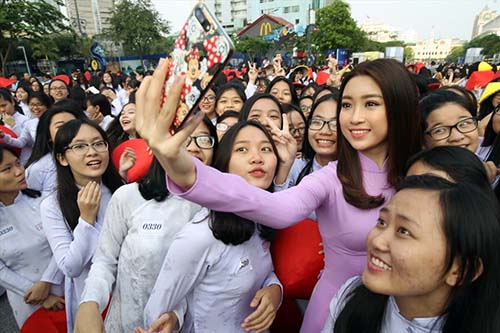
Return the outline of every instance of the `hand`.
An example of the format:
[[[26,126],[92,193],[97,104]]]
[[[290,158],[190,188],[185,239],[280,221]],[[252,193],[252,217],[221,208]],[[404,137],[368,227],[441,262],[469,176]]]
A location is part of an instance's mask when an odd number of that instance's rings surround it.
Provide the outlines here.
[[[278,155],[280,159],[281,166],[291,166],[295,160],[295,156],[297,152],[297,144],[295,138],[290,134],[289,129],[288,117],[284,114],[282,117],[282,126],[283,130],[280,130],[273,122],[269,121],[268,123],[272,129],[271,131],[272,137],[276,146]]]
[[[122,178],[126,181],[127,181],[127,174],[130,169],[135,165],[136,160],[136,156],[135,151],[131,148],[129,147],[124,150],[120,157],[119,166],[119,173]]]
[[[100,93],[103,95],[108,98],[111,104],[117,97],[116,94],[110,89],[105,89]]]
[[[96,219],[100,204],[101,196],[101,191],[100,186],[96,181],[91,181],[78,192],[77,202],[80,212],[80,217],[86,222],[92,225],[94,225]]]
[[[152,325],[148,330],[139,327],[135,329],[135,333],[150,333],[154,332],[163,333],[172,333],[178,330],[178,319],[174,312],[168,312],[160,316]]]
[[[50,283],[42,281],[38,281],[28,290],[24,296],[24,299],[25,303],[30,304],[40,304],[48,297],[50,289]]]
[[[101,112],[97,112],[92,115],[91,115],[90,119],[96,123],[96,124],[100,124],[103,121],[104,117],[102,113]]]
[[[255,84],[256,80],[258,76],[258,72],[255,63],[248,62],[249,72],[248,70],[249,83]]]
[[[487,173],[490,183],[493,183],[498,175],[500,175],[500,169],[498,169],[496,165],[492,161],[488,161],[483,163]]]
[[[273,322],[277,312],[281,298],[281,288],[277,285],[273,285],[260,289],[256,294],[250,305],[253,308],[257,307],[256,310],[245,319],[241,327],[248,331],[255,331],[258,333],[267,330]]]
[[[273,63],[274,71],[275,76],[284,76],[285,74],[285,72],[281,65],[282,59],[280,54],[279,54],[273,59]]]
[[[328,57],[328,67],[330,70],[330,72],[336,72],[338,63],[338,60],[335,58],[330,54]]]
[[[97,302],[85,302],[80,304],[77,311],[75,319],[74,328],[74,333],[104,333],[104,325],[99,308]]]
[[[180,95],[184,85],[185,76],[178,76],[169,91],[168,97],[162,95],[164,84],[171,62],[162,58],[159,64],[152,76],[145,77],[136,95],[136,130],[152,150],[154,154],[171,179],[178,185],[185,188],[191,187],[196,179],[195,166],[185,146],[185,142],[205,116],[203,112],[198,112],[188,121],[184,127],[173,135],[169,131],[175,116]]]
[[[318,254],[323,255],[324,255],[324,250],[323,243],[321,242],[319,243],[320,251],[319,249]]]
[[[2,121],[7,125],[12,128],[13,127],[16,125],[16,122],[14,118],[10,115],[6,113],[3,113],[2,116]]]
[[[54,295],[50,294],[45,300],[42,304],[42,306],[46,309],[50,311],[56,311],[64,309],[65,304],[65,300],[61,297]]]

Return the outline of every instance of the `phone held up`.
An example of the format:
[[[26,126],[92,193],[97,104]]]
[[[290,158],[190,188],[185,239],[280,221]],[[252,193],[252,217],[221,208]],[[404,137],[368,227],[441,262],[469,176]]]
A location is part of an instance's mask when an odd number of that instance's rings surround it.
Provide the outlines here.
[[[212,82],[222,71],[234,52],[234,47],[230,38],[215,17],[203,3],[197,3],[193,9],[174,44],[174,51],[170,54],[171,60],[171,66],[165,84],[165,94],[167,94],[174,81],[176,75],[185,74],[186,78],[171,130],[172,133],[185,122],[196,108]]]

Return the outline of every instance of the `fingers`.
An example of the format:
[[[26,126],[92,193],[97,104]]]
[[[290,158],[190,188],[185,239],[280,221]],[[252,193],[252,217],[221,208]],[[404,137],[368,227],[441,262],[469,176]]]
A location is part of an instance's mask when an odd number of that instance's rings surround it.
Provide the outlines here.
[[[149,333],[148,331],[142,328],[138,327],[136,328],[135,329],[135,333]]]
[[[290,134],[289,127],[288,115],[284,114],[282,116],[282,126],[284,134]]]

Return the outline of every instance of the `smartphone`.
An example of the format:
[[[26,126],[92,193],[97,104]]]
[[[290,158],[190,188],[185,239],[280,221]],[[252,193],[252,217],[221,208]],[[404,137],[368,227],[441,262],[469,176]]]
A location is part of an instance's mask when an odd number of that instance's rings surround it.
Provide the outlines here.
[[[197,3],[193,9],[174,44],[174,49],[170,55],[171,59],[171,66],[165,84],[165,96],[173,83],[176,75],[183,73],[186,75],[186,79],[174,120],[171,129],[172,133],[184,124],[191,114],[195,110],[213,81],[222,71],[230,59],[234,51],[234,46],[230,38],[215,17],[203,3]]]

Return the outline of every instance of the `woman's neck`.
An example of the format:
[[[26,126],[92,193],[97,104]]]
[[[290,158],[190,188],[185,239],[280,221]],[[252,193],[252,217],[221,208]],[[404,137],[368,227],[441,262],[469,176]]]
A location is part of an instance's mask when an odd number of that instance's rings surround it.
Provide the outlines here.
[[[12,205],[14,203],[15,199],[19,193],[19,191],[14,191],[16,192],[4,192],[0,193],[0,202],[1,202],[6,206]]]
[[[93,181],[97,183],[100,183],[102,179],[101,177],[97,178],[75,178],[75,182],[78,186],[83,187],[85,187],[89,182]]]
[[[430,318],[439,316],[443,314],[447,305],[451,291],[449,287],[444,286],[434,291],[429,294],[421,296],[401,297],[394,297],[396,303],[402,316],[408,320],[412,320],[416,318]]]
[[[323,167],[327,165],[329,162],[334,161],[337,159],[336,154],[335,156],[329,155],[328,156],[324,155],[315,154],[314,160],[321,166]]]

